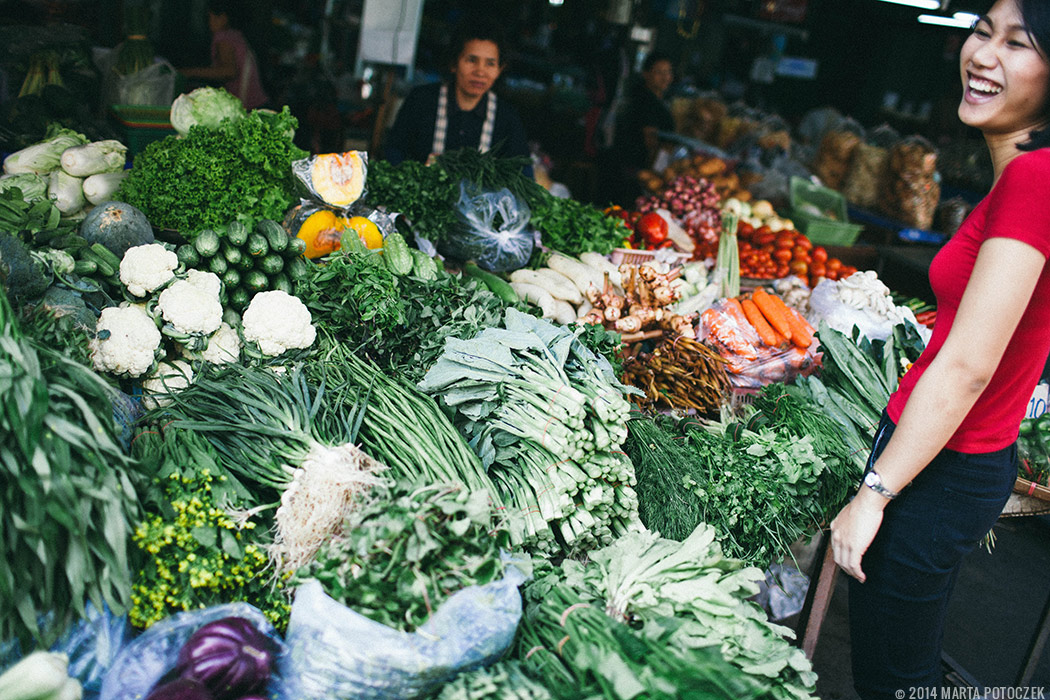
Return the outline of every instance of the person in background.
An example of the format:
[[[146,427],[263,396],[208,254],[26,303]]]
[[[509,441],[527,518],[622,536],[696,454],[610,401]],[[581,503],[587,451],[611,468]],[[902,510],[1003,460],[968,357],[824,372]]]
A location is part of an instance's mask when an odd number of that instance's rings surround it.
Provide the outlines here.
[[[530,156],[522,122],[512,105],[496,96],[492,89],[504,68],[504,43],[501,28],[494,21],[468,17],[460,23],[453,39],[449,80],[416,87],[406,97],[385,140],[383,157],[394,164],[407,160],[426,161],[445,152],[466,147],[477,148],[484,152],[491,150],[503,157]],[[531,165],[527,169],[531,176]]]
[[[640,78],[630,89],[626,102],[621,108],[616,121],[611,152],[611,174],[617,178],[612,193],[613,201],[626,207],[633,206],[634,200],[642,191],[637,178],[638,171],[652,167],[658,153],[660,141],[658,135],[660,131],[674,131],[675,126],[671,111],[664,101],[664,96],[673,81],[674,76],[671,61],[666,55],[654,51],[644,59]]]
[[[994,186],[934,259],[928,275],[937,300],[938,318],[930,342],[890,399],[875,436],[863,487],[831,523],[834,560],[850,576],[849,607],[853,677],[857,692],[864,700],[924,695],[941,687],[941,647],[947,605],[962,558],[983,539],[1000,515],[1017,477],[1016,444],[1019,426],[1050,349],[1050,97],[1050,11],[1045,0],[998,0],[977,22],[960,50],[960,70],[963,93],[957,113],[964,124],[981,129],[993,160]]]
[[[246,109],[255,109],[263,106],[269,101],[261,82],[256,57],[241,31],[235,27],[237,5],[232,0],[208,0],[208,24],[212,35],[211,50],[211,66],[181,69],[184,76],[219,85],[239,98]]]

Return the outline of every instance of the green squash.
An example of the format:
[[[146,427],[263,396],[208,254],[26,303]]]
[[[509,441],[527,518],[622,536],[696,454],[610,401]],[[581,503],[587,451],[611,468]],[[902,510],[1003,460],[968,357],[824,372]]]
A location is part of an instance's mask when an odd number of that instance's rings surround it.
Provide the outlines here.
[[[144,214],[132,205],[117,201],[108,201],[95,206],[81,223],[79,232],[90,243],[99,242],[114,253],[118,258],[122,258],[128,248],[153,243],[155,239],[152,227]]]

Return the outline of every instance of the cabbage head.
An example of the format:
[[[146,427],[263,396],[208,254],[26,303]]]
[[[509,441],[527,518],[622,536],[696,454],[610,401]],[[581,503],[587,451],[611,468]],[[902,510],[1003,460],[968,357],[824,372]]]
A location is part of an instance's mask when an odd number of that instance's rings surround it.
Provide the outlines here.
[[[12,188],[18,188],[25,202],[34,202],[48,198],[48,189],[49,181],[47,177],[33,173],[0,176],[0,193]]]
[[[246,112],[239,99],[222,88],[202,87],[178,96],[171,105],[170,120],[172,125],[179,134],[184,136],[188,134],[191,127],[197,125],[213,130],[225,119],[237,120],[245,116]]]

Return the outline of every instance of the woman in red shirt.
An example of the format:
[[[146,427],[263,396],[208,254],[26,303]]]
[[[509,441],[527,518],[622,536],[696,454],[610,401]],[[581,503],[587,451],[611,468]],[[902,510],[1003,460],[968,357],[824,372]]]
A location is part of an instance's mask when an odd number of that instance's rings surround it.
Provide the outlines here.
[[[849,598],[854,685],[862,698],[899,698],[914,688],[939,688],[942,632],[947,603],[961,560],[991,528],[1007,500],[1016,477],[1016,437],[1027,403],[1050,349],[1050,129],[1050,6],[1043,0],[999,0],[976,23],[960,54],[960,69],[964,92],[958,111],[963,123],[981,129],[993,158],[994,187],[931,264],[930,281],[938,302],[938,319],[928,347],[891,398],[875,439],[863,487],[832,523],[832,544],[837,564],[851,576]]]

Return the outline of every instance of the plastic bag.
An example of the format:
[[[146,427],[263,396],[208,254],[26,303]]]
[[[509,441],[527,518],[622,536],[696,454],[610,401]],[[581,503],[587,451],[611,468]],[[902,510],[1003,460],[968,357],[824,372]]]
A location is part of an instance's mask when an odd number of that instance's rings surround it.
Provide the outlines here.
[[[284,696],[298,700],[343,700],[353,698],[413,698],[429,693],[461,671],[494,661],[511,645],[522,611],[518,586],[526,576],[514,566],[509,566],[503,579],[483,586],[471,586],[455,593],[438,608],[427,623],[412,633],[397,631],[363,616],[329,597],[317,581],[308,581],[297,588],[286,639],[290,653],[282,658],[281,671]]]
[[[784,347],[772,347],[763,343],[754,327],[746,321],[737,320],[738,313],[729,311],[727,300],[722,300],[703,312],[697,328],[697,339],[706,342],[717,350],[726,362],[730,385],[735,388],[759,388],[773,382],[788,382],[800,374],[808,374],[816,369],[818,362],[816,355],[818,344],[815,339],[809,347],[804,349],[791,345]]]
[[[809,578],[793,566],[778,563],[772,565],[766,570],[764,580],[759,583],[760,589],[754,600],[769,614],[771,621],[779,623],[796,614],[800,613],[803,608],[809,585]]]
[[[115,616],[106,606],[100,613],[93,605],[88,605],[85,618],[76,622],[49,651],[66,654],[69,658],[68,673],[83,685],[83,700],[91,700],[99,697],[104,677],[122,649],[129,643],[132,637],[132,631],[124,616]]]
[[[169,105],[173,102],[176,72],[173,66],[166,61],[160,60],[135,73],[128,75],[116,75],[116,95],[119,104],[130,105]]]
[[[854,326],[871,340],[885,340],[893,331],[894,321],[887,317],[879,315],[873,309],[853,307],[839,299],[837,282],[830,280],[822,280],[811,293],[810,300],[811,317],[815,325],[819,325],[820,321],[826,321],[830,327],[852,337],[852,330]]]
[[[527,227],[531,214],[528,206],[519,200],[506,188],[493,192],[479,192],[471,185],[465,181],[460,184],[460,196],[456,206],[457,217],[460,225],[458,231],[438,248],[443,255],[463,260],[473,260],[483,269],[496,272],[517,270],[527,264],[532,254],[535,243],[535,234]]]
[[[293,173],[308,196],[331,207],[346,208],[364,196],[367,173],[367,154],[359,151],[348,151],[343,153],[322,154],[294,161],[292,165]]]
[[[123,648],[106,674],[101,687],[100,700],[140,700],[148,695],[157,682],[175,666],[180,649],[194,632],[205,624],[227,617],[240,617],[249,621],[274,642],[279,661],[287,653],[272,626],[260,610],[247,603],[233,603],[180,613],[156,623],[137,638]],[[276,672],[271,676],[270,689],[281,684]],[[271,693],[271,697],[285,697],[279,694]]]

